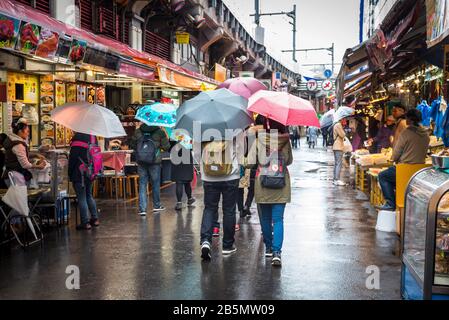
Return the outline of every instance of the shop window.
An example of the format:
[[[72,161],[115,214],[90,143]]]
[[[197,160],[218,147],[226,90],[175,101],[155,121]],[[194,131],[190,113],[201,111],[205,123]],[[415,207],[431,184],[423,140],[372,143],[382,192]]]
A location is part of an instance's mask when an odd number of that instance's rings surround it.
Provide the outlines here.
[[[50,14],[50,0],[16,0],[16,2],[17,2],[24,5],[30,6],[41,12],[45,13],[46,14]]]

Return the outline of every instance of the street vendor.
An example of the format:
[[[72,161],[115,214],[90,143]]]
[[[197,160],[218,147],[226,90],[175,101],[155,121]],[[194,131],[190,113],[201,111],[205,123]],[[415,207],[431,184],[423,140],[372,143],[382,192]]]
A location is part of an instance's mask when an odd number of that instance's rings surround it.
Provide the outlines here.
[[[388,116],[385,123],[382,125],[377,134],[373,139],[368,139],[368,144],[370,145],[374,144],[374,148],[377,153],[381,153],[382,149],[387,149],[391,147],[391,141],[394,133],[395,119],[393,116]]]
[[[34,164],[30,161],[30,157],[28,141],[30,129],[27,123],[24,119],[19,119],[17,123],[13,124],[13,133],[9,134],[5,140],[3,145],[5,150],[5,170],[2,177],[5,181],[7,185],[9,185],[8,172],[15,171],[21,173],[28,183],[32,178],[32,175],[30,169],[44,169],[46,165],[45,159],[41,158]]]
[[[404,106],[398,104],[398,105],[394,106],[392,114],[396,121],[395,127],[394,128],[394,132],[393,137],[392,144],[393,148],[398,140],[401,134],[406,128],[407,127],[406,116],[405,117],[406,110]]]
[[[421,125],[422,117],[421,112],[416,109],[412,109],[405,114],[407,128],[403,131],[394,145],[393,150],[393,161],[397,164],[424,164],[425,161],[430,140],[428,130]],[[388,211],[396,211],[396,196],[395,192],[396,182],[396,167],[393,166],[379,174],[379,181],[386,203],[377,209]]]

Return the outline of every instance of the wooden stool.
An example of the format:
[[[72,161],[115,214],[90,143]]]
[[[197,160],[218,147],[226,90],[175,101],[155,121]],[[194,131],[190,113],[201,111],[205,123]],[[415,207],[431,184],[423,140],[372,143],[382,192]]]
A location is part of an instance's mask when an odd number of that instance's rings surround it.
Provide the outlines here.
[[[134,197],[138,197],[139,189],[138,191],[139,176],[137,175],[127,175],[125,181],[126,179],[125,185],[126,183],[126,191],[127,197],[132,198],[134,195]]]

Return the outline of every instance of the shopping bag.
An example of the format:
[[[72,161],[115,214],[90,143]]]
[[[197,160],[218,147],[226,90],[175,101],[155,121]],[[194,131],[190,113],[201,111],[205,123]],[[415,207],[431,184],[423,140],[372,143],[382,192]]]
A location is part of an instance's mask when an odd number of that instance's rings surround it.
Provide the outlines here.
[[[193,178],[191,182],[191,186],[192,190],[194,190],[197,184],[197,174],[196,169],[197,168],[193,167]]]
[[[352,153],[353,149],[352,145],[348,138],[346,136],[344,139],[344,147],[343,152],[346,153]]]

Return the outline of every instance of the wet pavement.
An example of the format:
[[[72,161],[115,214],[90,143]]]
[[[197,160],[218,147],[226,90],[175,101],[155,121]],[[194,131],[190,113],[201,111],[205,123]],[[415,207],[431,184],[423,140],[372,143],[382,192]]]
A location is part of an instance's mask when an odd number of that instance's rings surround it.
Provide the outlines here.
[[[0,257],[0,299],[255,299],[400,299],[400,280],[399,239],[396,234],[375,232],[376,213],[370,206],[367,197],[349,187],[335,187],[331,184],[333,153],[320,148],[309,150],[303,141],[301,149],[294,151],[295,162],[290,168],[293,179],[292,200],[286,210],[282,268],[273,268],[265,256],[260,226],[255,209],[252,219],[241,221],[241,231],[236,233],[237,253],[227,257],[222,256],[220,239],[214,239],[212,259],[209,263],[201,262],[199,240],[202,211],[202,188],[195,189],[195,196],[198,200],[195,208],[185,209],[180,214],[173,210],[175,203],[173,186],[162,191],[162,200],[168,210],[159,214],[150,214],[143,218],[137,215],[136,201],[125,202],[99,201],[102,225],[97,229],[89,231],[76,231],[73,225],[46,234],[43,246],[34,246],[24,251],[20,248],[2,249]],[[66,267],[74,264],[80,268],[80,290],[66,289]],[[366,268],[373,265],[380,269],[380,290],[368,290]]]

